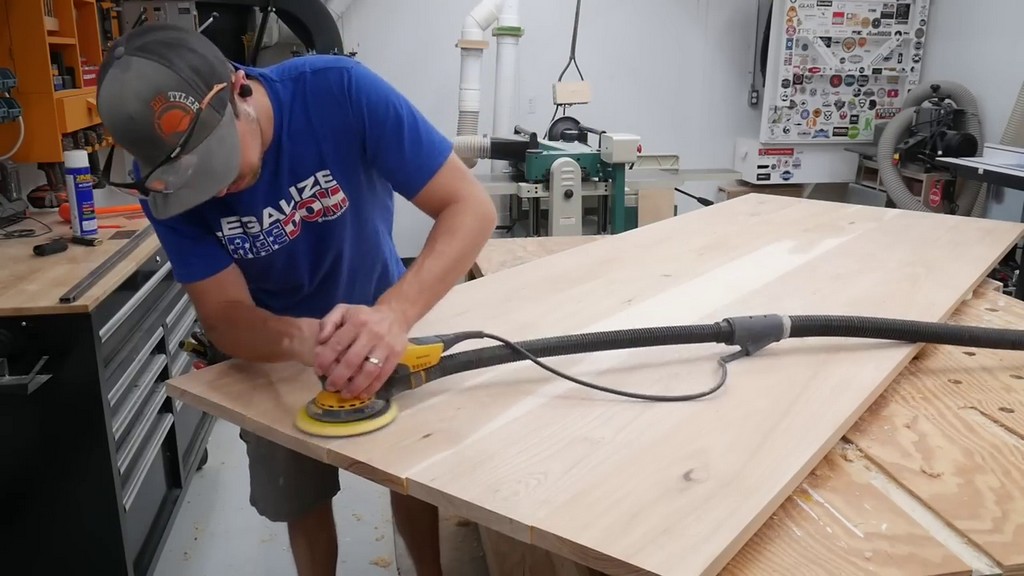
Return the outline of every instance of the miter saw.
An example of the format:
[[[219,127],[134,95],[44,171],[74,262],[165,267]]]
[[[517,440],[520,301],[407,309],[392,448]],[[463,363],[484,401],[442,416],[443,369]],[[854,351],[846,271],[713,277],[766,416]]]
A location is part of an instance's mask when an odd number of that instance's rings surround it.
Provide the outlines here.
[[[679,184],[679,156],[663,154],[643,154],[640,136],[626,133],[613,133],[587,126],[569,115],[554,120],[543,135],[517,125],[511,137],[481,136],[456,137],[455,151],[461,158],[486,159],[510,162],[507,172],[480,176],[481,180],[492,195],[510,195],[518,198],[528,207],[530,236],[542,234],[541,215],[546,212],[546,236],[576,236],[584,234],[585,199],[597,208],[597,233],[620,233],[637,227],[637,193],[643,187],[669,188]]]

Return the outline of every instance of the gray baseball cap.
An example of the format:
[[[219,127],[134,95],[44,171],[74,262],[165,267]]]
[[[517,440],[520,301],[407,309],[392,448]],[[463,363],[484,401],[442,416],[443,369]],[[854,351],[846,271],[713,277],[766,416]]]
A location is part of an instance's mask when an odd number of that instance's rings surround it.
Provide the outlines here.
[[[200,33],[175,24],[156,22],[141,26],[116,39],[99,70],[97,101],[98,111],[107,133],[139,163],[140,180],[133,183],[110,183],[149,202],[149,209],[156,218],[166,219],[186,211],[214,197],[237,177],[240,165],[240,145],[232,103],[232,64],[213,43]]]

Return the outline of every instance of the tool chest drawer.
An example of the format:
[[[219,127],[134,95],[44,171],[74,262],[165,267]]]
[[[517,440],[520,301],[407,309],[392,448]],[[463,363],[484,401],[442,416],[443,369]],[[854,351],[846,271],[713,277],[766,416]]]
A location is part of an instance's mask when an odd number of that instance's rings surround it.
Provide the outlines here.
[[[182,341],[188,339],[197,326],[196,313],[187,295],[182,293],[181,301],[174,307],[164,323],[164,328],[166,335],[166,346],[168,353],[171,379],[186,372],[190,368],[191,358],[180,346]]]
[[[175,304],[182,289],[174,280],[170,264],[162,251],[158,251],[140,266],[106,298],[94,309],[93,322],[99,347],[101,365],[107,370],[118,353],[135,338],[140,330],[144,331],[151,325],[161,325],[171,307]]]
[[[166,393],[163,383],[166,372],[166,355],[156,355],[150,357],[146,365],[145,371],[141,372],[133,387],[124,394],[121,402],[113,406],[112,429],[115,442],[118,468],[123,474],[136,454],[142,439],[157,416],[157,411],[165,403]]]
[[[175,400],[173,404],[175,412],[175,431],[177,443],[184,465],[189,463],[187,458],[195,453],[196,443],[203,439],[196,432],[206,413],[192,406]]]
[[[180,495],[180,476],[173,429],[175,424],[173,414],[168,411],[169,403],[164,395],[165,400],[143,437],[136,455],[123,477],[122,502],[124,509],[123,531],[126,556],[133,564],[137,574],[146,572],[142,569],[154,560],[153,556],[162,534],[168,530],[173,508]]]
[[[133,385],[149,358],[153,355],[163,353],[163,343],[164,333],[162,327],[157,326],[146,332],[141,332],[113,358],[108,369],[103,378],[102,388],[107,395],[108,403],[112,408],[119,403],[126,390]]]

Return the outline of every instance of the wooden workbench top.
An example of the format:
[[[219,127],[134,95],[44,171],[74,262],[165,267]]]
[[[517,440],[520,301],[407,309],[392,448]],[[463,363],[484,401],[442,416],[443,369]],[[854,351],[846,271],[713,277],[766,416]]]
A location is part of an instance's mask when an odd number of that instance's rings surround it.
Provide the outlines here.
[[[394,398],[401,414],[384,429],[354,438],[324,439],[300,432],[294,417],[321,387],[312,370],[299,365],[228,362],[167,381],[168,394],[303,453],[357,473],[507,535],[609,573],[707,574],[722,570],[922,347],[908,343],[852,341],[841,339],[792,339],[729,365],[727,386],[699,402],[640,402],[594,392],[549,375],[530,363],[516,363],[450,376]],[[750,195],[594,242],[455,287],[414,329],[414,336],[480,329],[514,340],[605,330],[708,323],[738,315],[773,313],[866,315],[945,321],[1024,232],[1021,224],[759,195]],[[551,364],[574,375],[610,387],[654,394],[702,391],[722,377],[716,361],[736,348],[714,344],[612,351],[550,359]],[[489,345],[486,341],[459,344],[460,350]]]
[[[1024,353],[1015,351],[976,350],[926,345],[879,398],[735,556],[722,575],[819,574],[879,574],[929,576],[953,574],[1018,574],[1024,572],[1024,365]],[[477,276],[493,274],[602,239],[598,235],[572,238],[523,238],[490,240],[477,259]],[[952,315],[950,323],[1018,329],[1024,326],[1024,302],[1002,295],[996,282],[985,281]]]
[[[117,229],[101,228],[99,236],[104,239],[103,244],[94,247],[70,244],[65,252],[42,257],[34,255],[32,248],[59,236],[71,237],[70,225],[59,218],[56,210],[34,212],[32,216],[52,228],[52,232],[32,238],[0,239],[0,316],[15,316],[89,312],[159,248],[159,242],[155,234],[151,234],[131,253],[75,302],[61,305],[60,297],[91,272],[128,240],[111,239],[116,232],[133,231],[140,232],[149,228],[148,221],[142,213],[125,217],[106,217],[99,219],[102,226],[122,226]],[[9,227],[7,231],[22,229],[44,231],[45,227],[30,219]]]

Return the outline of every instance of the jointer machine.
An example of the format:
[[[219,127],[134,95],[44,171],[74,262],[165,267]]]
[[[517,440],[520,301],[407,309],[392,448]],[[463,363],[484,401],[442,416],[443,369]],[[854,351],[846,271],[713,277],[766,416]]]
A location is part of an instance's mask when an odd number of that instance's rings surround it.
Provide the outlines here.
[[[638,224],[638,192],[645,188],[669,189],[682,184],[678,155],[658,154],[643,154],[640,137],[632,134],[607,132],[584,125],[574,118],[566,116],[553,121],[544,136],[518,125],[511,137],[481,136],[459,136],[455,138],[455,152],[472,166],[477,158],[509,162],[505,171],[477,176],[492,196],[511,196],[512,222],[527,220],[529,235],[570,236],[588,234],[615,234],[636,228]],[[585,226],[586,215],[593,215],[597,225]]]

